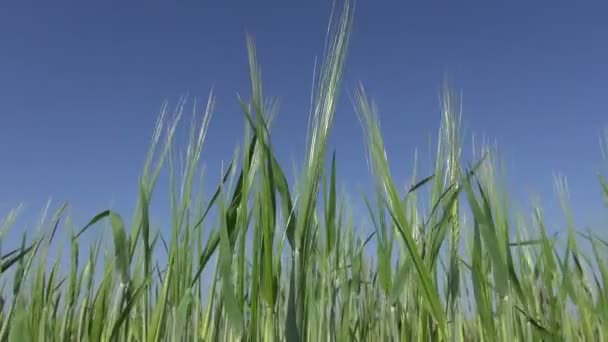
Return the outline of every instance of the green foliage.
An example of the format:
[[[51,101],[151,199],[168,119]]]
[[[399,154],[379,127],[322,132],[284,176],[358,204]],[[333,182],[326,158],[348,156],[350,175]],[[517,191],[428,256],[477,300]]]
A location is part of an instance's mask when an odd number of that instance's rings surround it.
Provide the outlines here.
[[[64,203],[55,211],[46,230],[42,219],[36,236],[24,232],[19,247],[0,253],[0,341],[468,341],[605,340],[608,336],[608,267],[606,262],[608,243],[597,234],[577,232],[567,202],[567,184],[562,180],[556,182],[566,219],[566,241],[550,236],[540,206],[536,206],[527,221],[509,207],[507,188],[498,179],[496,154],[484,145],[468,168],[463,160],[458,103],[447,85],[444,89],[437,153],[430,174],[417,179],[415,166],[411,184],[403,192],[389,165],[376,107],[361,87],[356,90],[355,107],[362,124],[375,189],[363,197],[369,216],[369,225],[359,211],[355,217],[345,196],[339,192],[340,151],[334,151],[328,164],[328,143],[338,100],[354,10],[347,1],[339,18],[330,25],[325,57],[314,93],[308,141],[298,179],[291,185],[274,153],[270,130],[279,106],[264,97],[261,71],[251,36],[247,41],[252,93],[249,100],[238,98],[245,120],[244,140],[208,198],[196,183],[202,178],[201,155],[214,104],[211,94],[199,125],[193,122],[184,161],[176,161],[173,142],[186,101],[180,102],[173,118],[168,120],[168,106],[164,104],[139,181],[136,209],[129,225],[117,211],[103,210],[73,234]],[[165,167],[169,169],[169,227],[154,227],[151,214],[155,185]],[[0,224],[0,242],[15,222],[16,209]],[[608,181],[599,174],[599,189],[608,200]],[[92,241],[83,238],[108,232],[112,238]],[[69,240],[60,240],[60,226],[69,230]],[[62,253],[67,253],[68,262],[62,263]],[[178,172],[176,164],[185,166]]]

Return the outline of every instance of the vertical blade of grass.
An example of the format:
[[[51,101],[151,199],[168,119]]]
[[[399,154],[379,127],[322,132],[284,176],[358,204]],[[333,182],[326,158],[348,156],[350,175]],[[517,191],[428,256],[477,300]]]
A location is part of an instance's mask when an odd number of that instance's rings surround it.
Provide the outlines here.
[[[232,273],[232,253],[226,220],[224,215],[221,215],[220,224],[220,246],[218,264],[222,281],[222,290],[224,302],[224,307],[228,316],[228,320],[231,328],[236,336],[241,336],[244,328],[244,322],[242,313],[236,300],[235,292],[233,288]],[[220,212],[224,212],[223,201],[219,200]]]
[[[336,156],[335,151],[332,156],[331,168],[330,173],[330,182],[326,204],[326,251],[329,255],[333,251],[335,240],[336,233],[336,229],[337,229],[335,220],[336,216]]]

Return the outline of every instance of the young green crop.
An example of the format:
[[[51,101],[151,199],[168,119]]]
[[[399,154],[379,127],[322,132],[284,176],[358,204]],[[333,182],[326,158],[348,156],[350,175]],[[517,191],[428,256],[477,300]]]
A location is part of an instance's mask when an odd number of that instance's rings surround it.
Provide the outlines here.
[[[289,182],[272,146],[272,119],[280,113],[276,102],[265,99],[253,38],[247,39],[251,84],[251,99],[237,98],[243,111],[244,139],[213,191],[206,194],[196,186],[204,173],[199,165],[215,101],[211,94],[199,123],[193,122],[184,160],[177,160],[174,141],[187,102],[181,101],[170,120],[168,104],[163,106],[139,183],[136,209],[130,222],[123,213],[105,209],[77,230],[65,219],[67,205],[61,205],[49,221],[42,219],[36,237],[24,235],[19,247],[1,253],[0,340],[17,341],[482,341],[575,340],[602,341],[608,338],[608,267],[606,263],[608,243],[598,235],[575,230],[567,199],[567,184],[561,177],[556,183],[568,226],[565,240],[549,235],[540,205],[529,216],[513,211],[498,168],[497,154],[486,145],[474,151],[477,158],[468,164],[463,161],[460,105],[448,86],[444,88],[439,136],[432,169],[404,190],[399,187],[400,178],[392,174],[378,117],[379,111],[362,86],[355,93],[355,111],[361,120],[375,189],[364,196],[371,224],[367,226],[355,219],[346,197],[339,192],[340,151],[334,151],[327,166],[328,144],[339,95],[353,15],[353,6],[346,0],[340,16],[330,24],[325,56],[313,96],[310,131],[297,181]],[[155,187],[166,167],[169,175],[169,226],[157,227],[150,220]],[[16,209],[0,224],[0,241],[15,221]],[[111,240],[101,238],[85,247],[82,235],[107,234]],[[608,181],[599,175],[599,187],[608,199]],[[59,238],[63,227],[69,232],[67,239]],[[61,264],[63,254],[68,256],[68,264]],[[608,138],[601,147],[608,148]]]

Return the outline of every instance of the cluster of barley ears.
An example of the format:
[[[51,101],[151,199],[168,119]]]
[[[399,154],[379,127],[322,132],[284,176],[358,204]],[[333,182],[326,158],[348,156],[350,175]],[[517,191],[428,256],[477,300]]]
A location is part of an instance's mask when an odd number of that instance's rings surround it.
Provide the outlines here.
[[[433,170],[402,190],[390,169],[375,105],[360,86],[355,92],[355,110],[363,127],[374,191],[364,197],[371,225],[362,227],[353,216],[347,201],[337,190],[338,153],[334,152],[328,165],[328,141],[336,109],[354,9],[347,1],[329,28],[325,56],[314,91],[307,147],[297,181],[290,183],[273,151],[271,122],[279,107],[265,97],[253,41],[248,39],[251,88],[250,99],[239,98],[245,124],[244,139],[215,188],[205,193],[197,186],[202,174],[200,159],[214,106],[212,94],[198,123],[192,126],[184,160],[177,160],[174,141],[185,104],[180,102],[172,118],[167,105],[163,108],[139,182],[136,211],[129,220],[114,210],[101,211],[85,227],[75,227],[64,219],[66,204],[59,207],[52,217],[42,220],[36,237],[23,236],[22,245],[1,253],[0,341],[466,341],[547,341],[578,340],[599,341],[608,338],[607,243],[597,236],[577,231],[570,217],[565,181],[557,182],[566,215],[566,238],[561,240],[549,235],[540,205],[527,217],[520,219],[509,206],[506,189],[497,170],[494,150],[484,147],[476,151],[477,160],[463,162],[459,99],[446,86],[442,100],[441,125]],[[168,169],[170,225],[156,228],[150,220],[150,204],[157,181]],[[110,231],[110,241],[100,237],[83,247],[83,237],[106,231]],[[17,213],[13,210],[2,224],[0,239],[13,224]],[[600,187],[608,199],[608,183],[600,176]],[[59,232],[68,230],[68,237],[57,243]],[[59,263],[66,252],[70,265]]]

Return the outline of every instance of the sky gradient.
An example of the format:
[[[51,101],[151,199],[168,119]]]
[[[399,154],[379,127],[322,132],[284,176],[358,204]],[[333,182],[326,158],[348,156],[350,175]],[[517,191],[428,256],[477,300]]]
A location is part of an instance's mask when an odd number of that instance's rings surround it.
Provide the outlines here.
[[[203,155],[209,185],[216,183],[222,162],[230,159],[235,146],[242,141],[243,119],[235,95],[250,95],[245,38],[247,31],[255,38],[266,94],[280,99],[280,109],[273,127],[273,143],[288,176],[293,175],[293,160],[300,166],[304,151],[315,57],[321,57],[332,1],[267,1],[255,2],[218,1],[146,2],[54,2],[4,1],[0,6],[0,215],[24,201],[27,215],[37,215],[47,200],[70,201],[75,222],[81,223],[111,205],[129,218],[137,193],[137,181],[158,113],[165,98],[173,107],[180,96],[189,95],[204,101],[212,87],[217,101]],[[346,64],[344,86],[331,137],[332,149],[336,148],[341,182],[356,197],[360,189],[369,189],[370,178],[365,161],[363,134],[349,97],[360,81],[378,105],[387,151],[397,179],[408,180],[416,147],[421,157],[428,156],[427,136],[435,138],[439,123],[439,92],[446,73],[463,97],[463,122],[465,133],[496,140],[506,164],[511,194],[517,205],[526,209],[531,194],[538,193],[550,211],[558,208],[553,191],[553,174],[558,171],[568,178],[572,204],[580,224],[597,224],[606,217],[596,178],[597,171],[608,172],[599,147],[600,130],[608,124],[607,102],[608,86],[608,5],[598,2],[577,7],[554,3],[510,2],[506,4],[439,2],[414,3],[359,0],[356,5],[354,25]],[[166,208],[161,189],[159,206]]]

